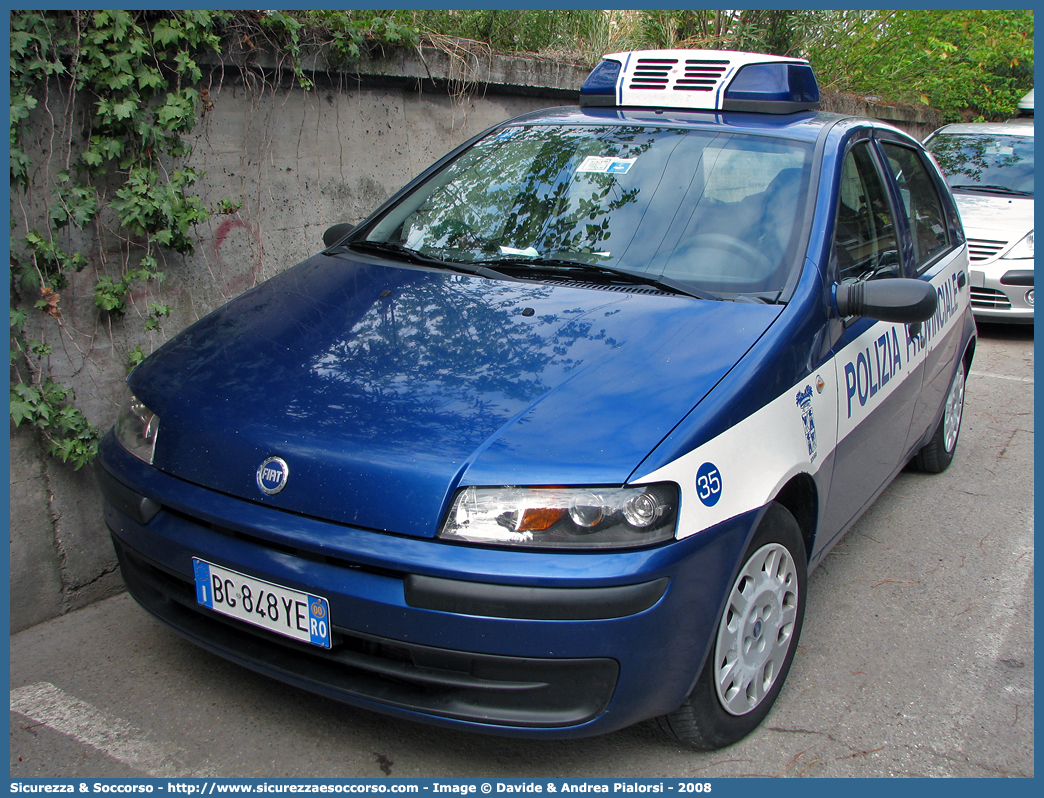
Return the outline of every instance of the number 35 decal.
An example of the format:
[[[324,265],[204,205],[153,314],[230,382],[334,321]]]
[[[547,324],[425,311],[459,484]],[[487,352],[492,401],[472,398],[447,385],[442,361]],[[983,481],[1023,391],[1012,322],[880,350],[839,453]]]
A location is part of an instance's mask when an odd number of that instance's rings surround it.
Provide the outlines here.
[[[722,479],[717,467],[708,462],[703,464],[696,473],[696,487],[698,496],[703,504],[709,507],[715,505],[721,496],[722,488]]]

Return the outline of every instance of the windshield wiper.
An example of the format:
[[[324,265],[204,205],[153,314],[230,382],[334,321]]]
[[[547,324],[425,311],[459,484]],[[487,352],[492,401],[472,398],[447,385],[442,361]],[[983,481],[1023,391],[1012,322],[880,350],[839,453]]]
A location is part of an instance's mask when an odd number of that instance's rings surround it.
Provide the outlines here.
[[[372,251],[382,254],[395,256],[407,262],[451,270],[457,272],[494,279],[514,281],[518,279],[497,271],[484,265],[438,259],[396,243],[360,240],[347,243],[346,247],[364,251]]]
[[[950,187],[955,190],[976,191],[980,191],[988,193],[998,193],[1019,196],[1033,196],[1033,192],[1021,191],[998,185],[984,184],[957,184]]]
[[[587,278],[618,279],[622,278],[633,284],[649,285],[673,293],[706,300],[717,300],[716,296],[670,278],[608,265],[586,263],[565,259],[549,257],[520,257],[516,258],[499,258],[485,263],[492,263],[502,270],[510,270],[517,274],[547,274],[558,277],[581,276]]]

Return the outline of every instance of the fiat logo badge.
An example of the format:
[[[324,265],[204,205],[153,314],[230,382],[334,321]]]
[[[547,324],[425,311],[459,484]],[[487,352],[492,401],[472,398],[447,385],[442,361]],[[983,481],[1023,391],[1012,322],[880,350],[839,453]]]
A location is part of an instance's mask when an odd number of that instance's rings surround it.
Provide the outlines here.
[[[281,457],[268,457],[258,468],[256,474],[257,485],[262,492],[267,495],[274,495],[282,491],[286,484],[290,472],[287,464]]]

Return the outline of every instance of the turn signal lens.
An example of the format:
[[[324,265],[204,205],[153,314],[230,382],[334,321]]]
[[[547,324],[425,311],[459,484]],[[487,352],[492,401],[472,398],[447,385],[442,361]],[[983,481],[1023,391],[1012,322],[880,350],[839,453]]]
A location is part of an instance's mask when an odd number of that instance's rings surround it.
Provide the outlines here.
[[[519,531],[543,532],[559,521],[565,513],[561,508],[527,508],[522,513],[521,521],[518,526]]]

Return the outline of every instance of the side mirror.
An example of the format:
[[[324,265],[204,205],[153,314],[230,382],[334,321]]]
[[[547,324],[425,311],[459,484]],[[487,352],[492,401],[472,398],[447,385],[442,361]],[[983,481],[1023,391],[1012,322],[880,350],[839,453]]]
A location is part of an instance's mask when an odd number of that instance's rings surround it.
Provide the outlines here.
[[[324,232],[323,237],[324,246],[328,248],[336,244],[349,234],[353,230],[355,229],[356,225],[348,223],[339,223],[330,227]]]
[[[926,281],[907,278],[894,278],[881,280],[861,281],[837,285],[835,292],[836,308],[842,317],[860,316],[882,321],[911,324],[927,321],[935,314],[938,300],[935,288]]]

